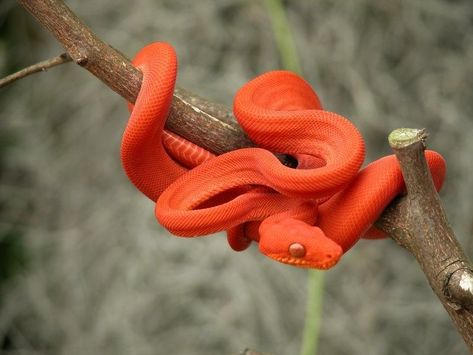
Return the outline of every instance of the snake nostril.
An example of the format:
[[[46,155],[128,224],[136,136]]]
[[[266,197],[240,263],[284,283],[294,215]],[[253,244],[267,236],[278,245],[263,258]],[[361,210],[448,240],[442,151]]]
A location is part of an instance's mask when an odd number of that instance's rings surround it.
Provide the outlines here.
[[[324,256],[326,256],[326,258],[330,259],[334,256],[332,254],[328,253]]]
[[[304,257],[306,252],[305,248],[302,244],[295,242],[297,243],[292,243],[289,247],[289,254],[294,257],[296,258],[300,258]]]

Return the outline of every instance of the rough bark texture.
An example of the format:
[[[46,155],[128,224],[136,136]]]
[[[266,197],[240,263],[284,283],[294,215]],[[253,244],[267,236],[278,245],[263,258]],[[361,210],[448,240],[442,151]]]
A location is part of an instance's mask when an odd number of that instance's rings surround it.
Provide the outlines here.
[[[24,6],[36,19],[42,25],[47,28],[64,47],[74,62],[86,69],[125,99],[134,103],[141,87],[142,73],[132,65],[125,56],[102,41],[60,0],[19,0],[20,4]],[[168,129],[204,148],[217,154],[245,147],[254,146],[235,120],[230,110],[221,105],[213,103],[193,95],[182,89],[177,88],[174,95],[174,99],[166,125]]]
[[[432,180],[424,154],[426,134],[424,130],[406,129],[400,129],[391,133],[389,141],[400,163],[407,190],[407,195],[390,206],[377,223],[378,227],[389,233],[394,240],[414,255],[427,278],[431,287],[446,309],[469,348],[473,353],[473,315],[472,311],[473,291],[473,271],[448,222]],[[400,213],[391,213],[397,209]]]
[[[423,155],[425,135],[423,131],[404,130],[401,135],[392,135],[390,142],[401,164],[408,192],[406,197],[399,199],[388,207],[377,223],[377,227],[384,231],[416,257],[432,288],[446,309],[469,348],[473,353],[473,316],[471,312],[473,301],[473,272],[448,223],[433,184]],[[49,29],[64,46],[75,62],[91,72],[111,88],[129,101],[134,102],[140,87],[141,75],[124,56],[102,42],[59,0],[18,0],[44,26]],[[167,127],[174,132],[199,145],[218,154],[224,152],[251,145],[250,141],[238,126],[229,110],[224,107],[196,97],[177,88]]]

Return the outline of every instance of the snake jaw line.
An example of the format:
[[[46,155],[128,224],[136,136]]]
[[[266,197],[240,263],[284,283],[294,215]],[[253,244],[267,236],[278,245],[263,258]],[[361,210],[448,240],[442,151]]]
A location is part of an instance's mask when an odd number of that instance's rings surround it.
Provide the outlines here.
[[[291,265],[302,268],[313,268],[321,270],[324,270],[329,269],[339,262],[339,258],[335,258],[325,262],[310,262],[304,259],[297,258],[289,256],[285,256],[287,257],[273,257],[273,259],[277,261],[282,263]]]

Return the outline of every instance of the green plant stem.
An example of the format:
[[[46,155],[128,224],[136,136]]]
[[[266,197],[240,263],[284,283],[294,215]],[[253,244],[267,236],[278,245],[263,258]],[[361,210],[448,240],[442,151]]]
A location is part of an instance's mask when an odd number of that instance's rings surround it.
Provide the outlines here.
[[[304,330],[301,350],[300,355],[313,355],[317,354],[319,336],[323,307],[323,293],[324,277],[325,275],[323,271],[315,270],[309,270],[308,275],[307,296],[307,300],[305,320]]]
[[[301,350],[300,355],[316,355],[317,351],[319,336],[321,317],[322,319],[323,300],[324,273],[317,270],[310,270],[308,273],[307,298],[307,303],[305,317],[305,322]],[[295,45],[294,39],[292,35],[284,7],[281,0],[265,0],[266,7],[268,11],[271,21],[273,30],[281,58],[282,63],[285,69],[301,73],[301,68]]]
[[[281,0],[264,0],[269,14],[279,53],[284,68],[301,74],[301,68],[294,40],[290,28],[284,7]]]

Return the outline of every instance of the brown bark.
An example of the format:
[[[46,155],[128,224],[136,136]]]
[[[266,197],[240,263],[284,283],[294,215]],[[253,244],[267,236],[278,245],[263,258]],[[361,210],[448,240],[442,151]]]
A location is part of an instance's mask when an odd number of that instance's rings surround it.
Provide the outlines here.
[[[473,273],[471,265],[460,246],[448,222],[432,180],[424,154],[426,134],[424,130],[408,129],[401,129],[391,132],[389,142],[400,163],[407,190],[407,195],[390,206],[379,220],[376,225],[391,236],[396,242],[414,255],[425,275],[431,287],[443,305],[465,341],[470,351],[473,352]]]
[[[400,162],[408,192],[407,196],[396,201],[389,206],[375,225],[387,233],[402,246],[408,250],[416,257],[432,288],[446,309],[471,352],[473,352],[473,272],[448,223],[433,184],[423,155],[425,135],[423,131],[413,130],[406,130],[390,135],[390,143]],[[18,0],[44,27],[49,29],[64,46],[75,62],[91,72],[111,88],[129,101],[134,102],[141,84],[141,75],[124,56],[101,41],[59,0]],[[167,128],[195,143],[218,154],[235,149],[252,145],[250,141],[238,126],[229,110],[224,107],[196,97],[181,89],[177,89],[168,121]]]
[[[18,2],[32,14],[40,24],[47,28],[64,47],[74,62],[90,72],[125,99],[134,103],[139,92],[142,78],[142,73],[132,65],[130,61],[122,54],[101,40],[60,0],[19,0]],[[216,104],[191,94],[185,90],[177,88],[175,92],[173,102],[166,126],[170,130],[192,142],[217,154],[245,147],[254,146],[235,120],[231,112],[224,106]]]
[[[65,63],[71,61],[70,56],[66,53],[61,54],[55,57],[35,64],[21,70],[13,74],[7,76],[1,79],[0,80],[0,88],[8,85],[15,81],[19,80],[25,77],[35,73],[42,72],[46,71],[51,68]]]

